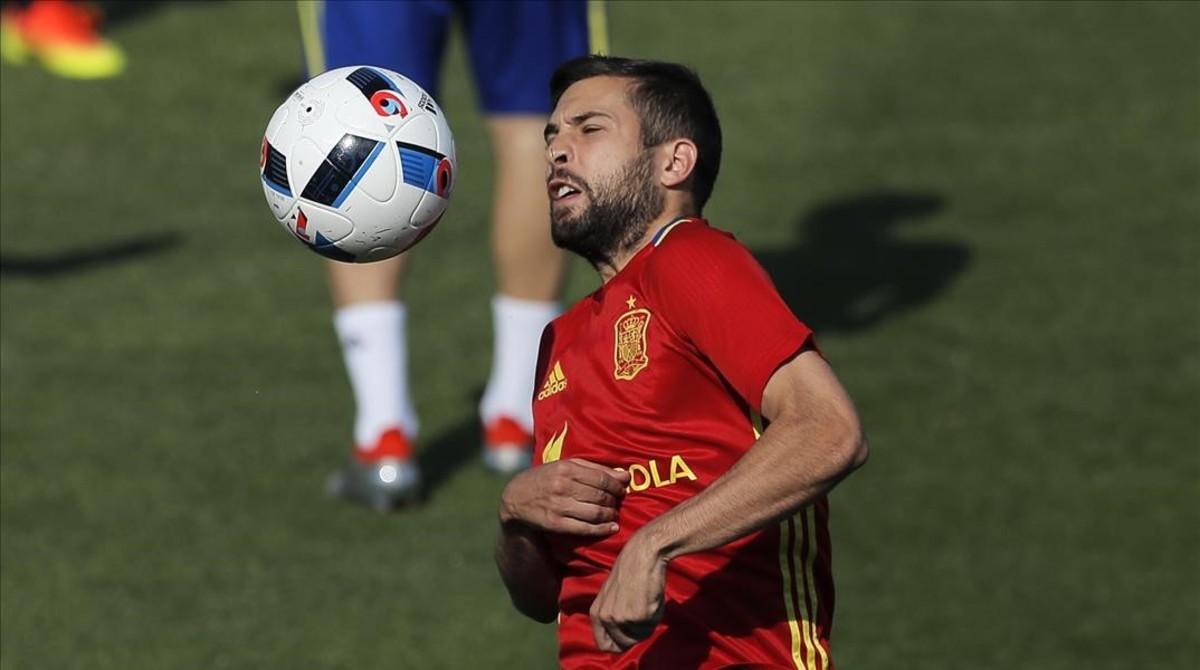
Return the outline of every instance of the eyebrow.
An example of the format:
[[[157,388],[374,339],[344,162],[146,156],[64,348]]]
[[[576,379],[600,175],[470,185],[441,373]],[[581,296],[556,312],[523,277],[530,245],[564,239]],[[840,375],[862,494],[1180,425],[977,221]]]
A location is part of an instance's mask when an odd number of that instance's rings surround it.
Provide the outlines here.
[[[603,117],[613,119],[612,115],[598,110],[584,112],[571,117],[567,120],[569,125],[579,125],[594,117]],[[547,141],[559,132],[559,126],[551,122],[546,125],[544,131],[544,139]]]

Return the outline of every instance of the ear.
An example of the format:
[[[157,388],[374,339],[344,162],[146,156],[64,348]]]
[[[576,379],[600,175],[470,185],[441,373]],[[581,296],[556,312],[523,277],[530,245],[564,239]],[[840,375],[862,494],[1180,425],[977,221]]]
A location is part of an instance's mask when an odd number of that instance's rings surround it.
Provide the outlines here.
[[[665,167],[660,174],[660,181],[666,188],[675,188],[685,183],[691,176],[695,168],[698,156],[697,146],[690,139],[680,138],[665,143],[664,148],[666,162]]]

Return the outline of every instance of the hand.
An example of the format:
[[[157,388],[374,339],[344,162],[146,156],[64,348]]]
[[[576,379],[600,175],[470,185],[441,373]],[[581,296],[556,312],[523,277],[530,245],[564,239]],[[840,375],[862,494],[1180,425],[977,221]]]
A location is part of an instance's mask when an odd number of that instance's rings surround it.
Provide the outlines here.
[[[627,472],[607,467],[582,459],[569,459],[545,464],[522,472],[509,482],[501,496],[500,519],[503,526],[521,523],[546,531],[587,536],[607,536],[617,531],[616,517],[617,507],[631,478]]]
[[[620,652],[649,637],[661,619],[663,610],[666,561],[645,539],[646,535],[639,533],[632,536],[616,559],[611,572],[589,610],[594,638],[601,651]]]

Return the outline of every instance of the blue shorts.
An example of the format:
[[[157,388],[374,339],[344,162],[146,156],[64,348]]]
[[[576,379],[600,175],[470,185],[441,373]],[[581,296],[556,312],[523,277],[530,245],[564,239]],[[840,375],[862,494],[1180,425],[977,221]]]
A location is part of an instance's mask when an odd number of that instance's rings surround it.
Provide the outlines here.
[[[568,59],[606,50],[604,44],[591,43],[604,38],[601,24],[597,36],[589,34],[589,3],[584,0],[534,1],[414,0],[395,2],[374,0],[332,0],[301,5],[301,22],[309,74],[348,65],[372,64],[397,71],[413,80],[437,98],[437,82],[450,21],[455,14],[459,15],[481,107],[485,114],[544,114],[550,110],[548,81],[557,66]],[[593,6],[594,23],[602,23],[603,15]]]

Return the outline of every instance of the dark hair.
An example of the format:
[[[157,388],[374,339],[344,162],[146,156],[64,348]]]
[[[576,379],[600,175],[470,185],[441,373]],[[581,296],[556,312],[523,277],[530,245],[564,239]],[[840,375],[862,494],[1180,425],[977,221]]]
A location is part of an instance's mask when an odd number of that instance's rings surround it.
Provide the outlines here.
[[[570,60],[559,66],[550,79],[551,104],[556,105],[567,88],[580,81],[599,76],[612,76],[632,79],[633,83],[628,93],[630,103],[640,120],[642,145],[648,148],[675,138],[688,138],[696,144],[698,151],[697,163],[693,171],[693,192],[698,214],[711,195],[719,172],[722,144],[721,132],[716,111],[696,72],[686,66],[665,62],[594,55]]]

